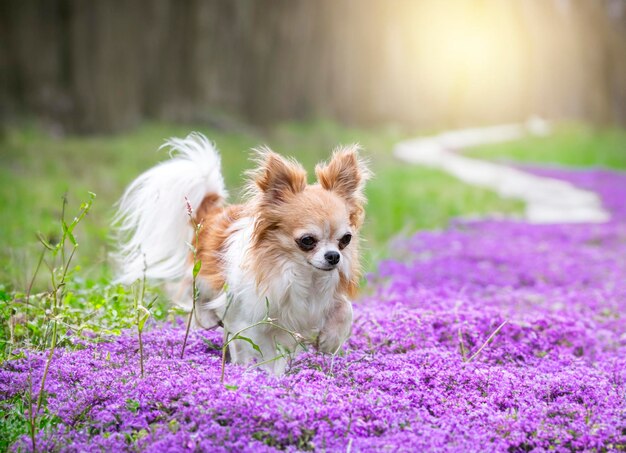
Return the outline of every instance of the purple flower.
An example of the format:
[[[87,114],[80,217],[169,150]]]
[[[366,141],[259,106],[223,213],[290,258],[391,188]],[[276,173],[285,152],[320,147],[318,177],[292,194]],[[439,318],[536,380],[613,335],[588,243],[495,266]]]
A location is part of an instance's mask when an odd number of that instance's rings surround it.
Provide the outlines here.
[[[220,383],[221,353],[209,345],[223,341],[217,332],[196,332],[190,337],[184,361],[178,356],[184,335],[183,325],[158,324],[144,334],[145,378],[139,376],[137,341],[133,331],[77,350],[61,350],[55,355],[46,384],[47,412],[59,421],[38,432],[38,450],[49,450],[244,451],[296,450],[361,451],[423,451],[619,450],[626,448],[626,207],[626,174],[600,170],[571,172],[553,169],[536,171],[597,191],[613,214],[611,223],[588,225],[533,225],[512,221],[457,221],[445,231],[419,233],[401,243],[410,258],[382,262],[370,294],[355,303],[355,325],[344,355],[333,358],[311,352],[297,357],[286,375],[279,378],[229,363],[226,368],[226,387]],[[44,354],[28,353],[25,359],[4,363],[0,369],[0,393],[5,400],[27,392],[29,378],[37,390],[45,361]],[[12,449],[32,449],[29,436],[22,437]],[[486,345],[487,340],[506,319],[507,323]],[[484,347],[474,360],[465,360]]]

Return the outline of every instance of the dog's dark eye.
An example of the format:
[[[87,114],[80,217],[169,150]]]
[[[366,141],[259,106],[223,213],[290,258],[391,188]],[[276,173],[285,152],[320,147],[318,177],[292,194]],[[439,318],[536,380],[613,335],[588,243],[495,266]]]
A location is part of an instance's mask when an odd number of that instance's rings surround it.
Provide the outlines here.
[[[352,236],[350,233],[346,233],[339,241],[339,248],[342,249],[344,248],[351,242]]]
[[[309,251],[313,249],[316,245],[318,241],[315,237],[308,235],[306,235],[296,240],[296,242],[300,248],[304,251]]]

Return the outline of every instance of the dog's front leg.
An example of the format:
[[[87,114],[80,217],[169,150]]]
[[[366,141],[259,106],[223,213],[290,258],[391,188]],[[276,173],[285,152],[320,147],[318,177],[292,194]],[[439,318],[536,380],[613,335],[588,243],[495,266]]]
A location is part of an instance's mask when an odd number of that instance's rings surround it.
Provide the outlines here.
[[[257,366],[275,374],[280,375],[284,373],[290,357],[297,349],[297,345],[290,345],[293,341],[289,335],[285,335],[284,332],[278,332],[262,327],[257,327],[245,331],[238,339],[236,338],[230,342],[229,347],[231,362],[241,364],[252,366]],[[243,336],[247,340],[242,340]]]
[[[323,352],[333,354],[337,353],[343,344],[350,335],[351,331],[353,315],[352,304],[347,298],[340,296],[334,302],[326,316],[324,325],[319,335],[318,342],[318,349]]]

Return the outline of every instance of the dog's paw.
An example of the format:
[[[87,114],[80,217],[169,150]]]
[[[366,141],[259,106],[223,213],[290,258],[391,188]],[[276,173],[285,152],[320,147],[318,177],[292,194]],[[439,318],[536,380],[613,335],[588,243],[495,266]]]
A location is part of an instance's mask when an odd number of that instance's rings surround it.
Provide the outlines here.
[[[350,336],[352,325],[352,304],[346,298],[340,298],[336,303],[328,315],[324,326],[318,337],[318,349],[322,352],[333,354],[337,353],[343,344]]]
[[[325,353],[332,354],[337,353],[349,335],[349,333],[342,335],[335,332],[330,332],[322,331],[318,339],[318,350]]]

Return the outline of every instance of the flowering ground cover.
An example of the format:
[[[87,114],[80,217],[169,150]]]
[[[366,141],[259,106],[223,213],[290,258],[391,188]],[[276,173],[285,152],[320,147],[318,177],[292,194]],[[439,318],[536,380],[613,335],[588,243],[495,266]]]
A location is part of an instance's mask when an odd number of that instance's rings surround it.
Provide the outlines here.
[[[133,330],[102,343],[85,343],[81,348],[57,350],[46,382],[45,425],[35,436],[37,450],[97,451],[262,450],[395,451],[517,451],[626,450],[626,179],[626,174],[601,170],[532,169],[537,173],[561,178],[599,193],[613,217],[611,223],[590,225],[531,225],[518,221],[456,221],[445,231],[423,232],[397,243],[402,257],[380,263],[378,272],[370,277],[368,294],[355,303],[355,326],[344,355],[336,358],[310,353],[297,357],[286,376],[274,377],[257,370],[228,364],[221,384],[221,335],[217,332],[196,332],[190,337],[184,359],[179,358],[184,335],[184,324],[155,324],[144,334],[145,376],[140,376],[137,338]],[[28,404],[29,388],[37,389],[43,372],[46,355],[28,352],[23,359],[6,361],[0,370],[0,399]],[[32,438],[24,435],[11,448],[32,450]]]

